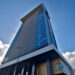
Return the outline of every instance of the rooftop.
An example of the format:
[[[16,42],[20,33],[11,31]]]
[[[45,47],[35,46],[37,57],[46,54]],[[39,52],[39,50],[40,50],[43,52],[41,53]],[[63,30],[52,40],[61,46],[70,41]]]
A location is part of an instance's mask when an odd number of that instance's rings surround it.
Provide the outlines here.
[[[41,4],[38,6],[30,12],[25,16],[22,18],[21,19],[22,22],[24,22],[31,16],[35,13],[39,11],[45,7],[43,6],[45,5]]]

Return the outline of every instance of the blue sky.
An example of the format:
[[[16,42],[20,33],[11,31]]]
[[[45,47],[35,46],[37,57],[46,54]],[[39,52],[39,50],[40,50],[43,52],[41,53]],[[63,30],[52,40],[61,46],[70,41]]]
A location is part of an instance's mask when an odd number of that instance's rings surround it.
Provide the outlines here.
[[[42,3],[44,4],[48,11],[51,19],[51,22],[55,36],[57,42],[58,48],[61,52],[71,51],[75,49],[75,0],[0,0],[0,40],[4,42],[5,43],[10,44],[13,38],[13,37],[16,33],[18,29],[21,24],[20,19],[37,6]]]

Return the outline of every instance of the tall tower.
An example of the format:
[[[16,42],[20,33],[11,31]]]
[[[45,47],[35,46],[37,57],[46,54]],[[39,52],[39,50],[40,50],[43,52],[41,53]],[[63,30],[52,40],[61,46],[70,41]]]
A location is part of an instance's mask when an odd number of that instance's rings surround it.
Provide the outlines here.
[[[62,75],[74,75],[70,73],[73,72],[71,67],[66,61],[63,57],[58,50],[54,35],[50,21],[50,18],[46,9],[42,3],[41,5],[40,5],[28,14],[21,19],[22,24],[13,41],[3,61],[1,66],[0,67],[0,75],[36,75],[34,74],[39,75],[59,75],[57,74]],[[66,68],[67,70],[65,70]],[[62,68],[63,67],[65,68]],[[67,72],[68,71],[68,74]]]

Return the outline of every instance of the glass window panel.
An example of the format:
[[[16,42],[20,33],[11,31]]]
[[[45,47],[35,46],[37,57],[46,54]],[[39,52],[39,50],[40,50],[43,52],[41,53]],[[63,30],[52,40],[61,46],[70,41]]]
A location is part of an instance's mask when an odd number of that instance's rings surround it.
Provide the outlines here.
[[[61,64],[59,63],[55,65],[56,67],[56,71],[62,70],[61,69]]]

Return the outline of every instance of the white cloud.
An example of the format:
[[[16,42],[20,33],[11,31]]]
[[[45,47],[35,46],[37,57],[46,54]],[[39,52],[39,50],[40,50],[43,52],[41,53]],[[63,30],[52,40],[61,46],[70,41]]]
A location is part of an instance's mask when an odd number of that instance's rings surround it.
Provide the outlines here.
[[[75,51],[71,51],[73,52],[67,52],[63,53],[64,56],[72,66],[75,70]]]
[[[0,65],[2,61],[9,47],[9,44],[4,44],[0,39]]]

